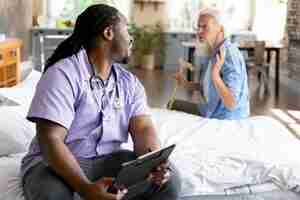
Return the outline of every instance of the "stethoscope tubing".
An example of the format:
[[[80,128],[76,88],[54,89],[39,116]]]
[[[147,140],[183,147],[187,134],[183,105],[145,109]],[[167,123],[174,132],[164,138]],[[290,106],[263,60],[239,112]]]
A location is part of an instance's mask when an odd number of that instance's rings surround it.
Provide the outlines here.
[[[105,85],[103,81],[100,77],[96,75],[95,70],[93,66],[91,66],[93,74],[90,78],[89,81],[90,88],[94,95],[96,99],[101,99],[95,89],[95,87],[94,83],[98,84],[97,85],[97,88],[100,88],[105,89]],[[112,65],[112,69],[111,69],[115,80],[115,84],[116,96],[114,104],[114,108],[117,109],[121,109],[120,95],[119,88],[117,80],[117,74],[113,66]],[[102,83],[102,86],[98,85],[101,83]],[[102,111],[102,106],[101,109]]]

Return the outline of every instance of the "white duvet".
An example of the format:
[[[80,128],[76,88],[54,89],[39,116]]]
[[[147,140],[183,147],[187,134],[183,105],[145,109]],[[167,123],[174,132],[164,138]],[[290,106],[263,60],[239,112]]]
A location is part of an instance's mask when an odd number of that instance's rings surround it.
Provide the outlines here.
[[[23,200],[23,194],[21,184],[21,180],[19,176],[19,171],[21,163],[21,160],[25,153],[19,153],[21,154],[16,154],[0,158],[0,200]]]
[[[175,151],[172,154],[171,159],[177,167],[182,177],[183,182],[182,195],[209,194],[224,194],[224,190],[229,191],[231,187],[264,183],[272,181],[284,189],[290,189],[300,184],[300,160],[298,154],[300,151],[300,142],[278,122],[268,117],[254,117],[246,120],[236,121],[228,121],[210,120],[187,114],[161,109],[152,109],[153,119],[163,145],[177,144]],[[22,192],[20,185],[18,174],[19,167],[22,154],[0,158],[0,199],[10,200],[11,199],[22,199]],[[274,190],[274,186],[268,185],[268,190]]]
[[[233,187],[242,186],[246,184],[260,184],[272,181],[284,189],[290,189],[300,185],[300,160],[299,156],[300,148],[300,143],[283,125],[271,118],[267,117],[253,117],[245,120],[235,121],[223,121],[210,119],[206,119],[192,115],[182,113],[163,109],[152,109],[152,117],[159,134],[160,139],[164,145],[177,144],[175,151],[171,154],[171,159],[175,164],[181,174],[183,182],[183,186],[182,195],[217,193],[221,194]],[[18,174],[22,154],[18,154],[5,157],[0,157],[0,200],[19,200],[23,199]],[[20,85],[15,87],[11,90],[7,89],[0,89],[0,93],[22,105],[27,110],[34,92],[34,87],[41,74],[31,74],[31,78],[27,79],[27,84]],[[28,122],[21,123],[17,122],[16,127]],[[0,128],[5,127],[0,124]]]
[[[235,121],[223,121],[210,119],[206,119],[182,113],[158,109],[153,109],[153,116],[161,141],[165,146],[176,142],[177,146],[171,158],[178,168],[183,178],[184,183],[183,188],[184,193],[189,195],[193,194],[224,193],[226,189],[247,184],[259,184],[271,181],[275,183],[283,189],[290,189],[300,184],[300,160],[299,156],[300,148],[300,141],[295,138],[283,125],[271,118],[267,117],[253,117],[245,120]]]

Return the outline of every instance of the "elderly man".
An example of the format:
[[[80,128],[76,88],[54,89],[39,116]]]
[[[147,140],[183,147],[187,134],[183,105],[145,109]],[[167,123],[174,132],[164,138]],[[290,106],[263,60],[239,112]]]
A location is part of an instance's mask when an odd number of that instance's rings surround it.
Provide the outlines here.
[[[241,54],[237,47],[231,43],[229,39],[225,37],[224,19],[220,11],[214,8],[207,8],[200,12],[196,29],[197,37],[197,51],[200,55],[201,74],[199,83],[191,82],[184,79],[181,70],[176,73],[174,77],[179,85],[191,90],[199,90],[203,97],[201,102],[197,105],[179,100],[174,103],[173,109],[185,111],[195,114],[199,114],[204,117],[222,119],[239,119],[249,117],[249,99],[247,77],[245,63]]]

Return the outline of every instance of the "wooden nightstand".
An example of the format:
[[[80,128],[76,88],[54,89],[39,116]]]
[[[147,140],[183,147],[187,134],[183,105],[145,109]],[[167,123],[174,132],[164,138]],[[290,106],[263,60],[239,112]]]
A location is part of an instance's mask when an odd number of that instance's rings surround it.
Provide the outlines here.
[[[22,41],[18,39],[7,39],[5,40],[0,42],[0,87],[8,87],[13,86],[19,83],[20,82],[21,74],[20,64],[21,62],[21,57],[20,52],[22,44]]]

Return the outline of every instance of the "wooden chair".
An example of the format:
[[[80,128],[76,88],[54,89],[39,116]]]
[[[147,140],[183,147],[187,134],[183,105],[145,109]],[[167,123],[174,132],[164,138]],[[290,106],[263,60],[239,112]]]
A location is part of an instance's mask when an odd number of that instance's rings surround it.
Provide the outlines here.
[[[265,48],[266,44],[265,41],[255,41],[254,53],[254,57],[246,60],[247,71],[249,75],[252,71],[258,79],[259,85],[259,87],[263,87],[264,90],[263,90],[266,95],[270,91],[269,86],[269,64],[265,62]]]

